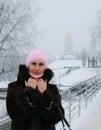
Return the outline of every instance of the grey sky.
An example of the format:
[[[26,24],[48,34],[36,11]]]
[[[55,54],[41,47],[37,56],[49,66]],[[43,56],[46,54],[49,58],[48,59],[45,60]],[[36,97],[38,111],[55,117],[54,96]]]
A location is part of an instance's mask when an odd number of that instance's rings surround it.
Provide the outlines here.
[[[66,34],[67,32],[71,32],[72,36],[72,40],[74,47],[78,51],[83,47],[88,47],[90,40],[90,28],[96,21],[96,15],[99,10],[101,10],[101,0],[38,0],[40,7],[44,9],[39,15],[38,20],[37,18],[37,23],[40,30],[45,30],[42,32],[44,32],[42,37],[39,42],[39,44],[40,48],[49,50],[49,52],[55,54],[62,51],[63,48],[65,43]]]

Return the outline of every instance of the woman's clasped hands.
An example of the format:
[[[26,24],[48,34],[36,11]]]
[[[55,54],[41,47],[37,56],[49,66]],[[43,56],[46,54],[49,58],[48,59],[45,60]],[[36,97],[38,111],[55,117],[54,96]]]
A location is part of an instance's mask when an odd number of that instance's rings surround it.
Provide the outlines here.
[[[45,81],[41,78],[37,80],[38,79],[29,78],[26,82],[25,80],[25,85],[26,87],[30,87],[34,89],[36,89],[37,87],[38,91],[40,91],[42,94],[47,88],[47,81]]]

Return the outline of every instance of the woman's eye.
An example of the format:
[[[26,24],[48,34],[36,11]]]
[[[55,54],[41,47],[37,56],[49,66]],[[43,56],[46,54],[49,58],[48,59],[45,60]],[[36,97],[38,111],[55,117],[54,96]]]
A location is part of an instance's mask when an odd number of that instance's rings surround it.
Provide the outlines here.
[[[39,63],[39,66],[43,66],[44,64],[43,63]]]
[[[34,63],[33,61],[32,65],[36,65],[35,61]]]

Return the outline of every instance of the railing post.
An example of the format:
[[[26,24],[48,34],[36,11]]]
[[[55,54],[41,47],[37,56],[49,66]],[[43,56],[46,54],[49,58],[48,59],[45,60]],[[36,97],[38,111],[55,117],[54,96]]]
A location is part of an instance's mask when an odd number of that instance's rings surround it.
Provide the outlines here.
[[[71,126],[71,98],[72,100],[71,95],[71,90],[69,90],[69,122]]]
[[[92,79],[89,84],[90,84],[90,98],[92,104],[92,100],[94,91],[94,87],[92,81]]]
[[[81,87],[79,85],[79,93],[80,91],[79,99],[78,103],[79,101],[78,110],[79,108],[78,112],[79,111],[78,113],[80,117],[81,112]]]
[[[86,101],[85,108],[87,108],[87,103],[88,105],[87,101],[88,103],[87,95],[88,91],[86,87],[86,99],[85,97]]]

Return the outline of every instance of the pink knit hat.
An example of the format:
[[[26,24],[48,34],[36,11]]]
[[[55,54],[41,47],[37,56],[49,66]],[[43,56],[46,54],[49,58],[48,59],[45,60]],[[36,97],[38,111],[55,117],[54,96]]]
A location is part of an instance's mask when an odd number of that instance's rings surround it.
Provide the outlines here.
[[[29,64],[34,60],[42,60],[45,64],[46,67],[47,65],[47,61],[45,53],[41,50],[40,50],[34,49],[36,50],[32,50],[27,57],[26,62],[26,66],[27,68]]]

